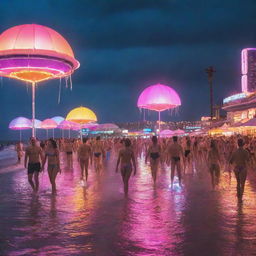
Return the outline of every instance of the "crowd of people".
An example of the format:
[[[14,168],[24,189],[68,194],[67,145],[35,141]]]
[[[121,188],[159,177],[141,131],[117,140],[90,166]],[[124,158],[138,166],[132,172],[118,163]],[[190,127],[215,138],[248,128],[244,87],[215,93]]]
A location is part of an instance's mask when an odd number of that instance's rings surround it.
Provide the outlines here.
[[[36,138],[31,138],[30,145],[24,149],[22,143],[17,143],[16,148],[18,163],[21,163],[24,154],[24,166],[28,171],[28,181],[32,188],[36,193],[39,189],[39,173],[47,168],[53,194],[57,194],[56,183],[56,177],[64,169],[69,170],[73,170],[73,161],[78,161],[81,173],[81,182],[84,186],[88,179],[90,164],[94,166],[94,171],[99,175],[104,169],[104,165],[107,153],[117,157],[116,172],[120,171],[124,186],[124,194],[127,195],[129,190],[129,180],[132,174],[136,175],[137,169],[137,158],[144,158],[146,163],[150,164],[153,184],[156,187],[159,168],[164,164],[171,167],[171,173],[170,178],[172,187],[174,183],[174,177],[178,176],[179,186],[183,186],[183,177],[187,174],[195,174],[199,169],[208,170],[211,179],[212,189],[217,189],[222,172],[228,172],[230,176],[233,169],[237,182],[237,194],[238,200],[242,200],[248,170],[253,170],[256,162],[256,141],[249,137],[234,136],[232,137],[220,137],[212,138],[207,136],[203,137],[185,137],[159,138],[154,136],[150,139],[142,139],[116,138],[102,139],[99,137],[95,138],[71,139],[51,139],[39,142]],[[60,155],[64,155],[65,162],[61,166]]]

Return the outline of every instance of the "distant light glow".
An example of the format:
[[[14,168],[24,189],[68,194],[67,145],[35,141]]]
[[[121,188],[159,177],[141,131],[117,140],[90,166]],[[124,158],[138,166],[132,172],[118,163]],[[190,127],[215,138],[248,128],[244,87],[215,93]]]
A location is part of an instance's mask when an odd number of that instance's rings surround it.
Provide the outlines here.
[[[224,104],[240,99],[246,98],[249,94],[246,92],[241,93],[235,94],[224,99],[223,102]]]
[[[246,93],[247,91],[248,93],[248,80],[247,75],[242,75],[241,79],[242,91]]]
[[[248,81],[247,77],[248,69],[248,49],[243,49],[241,55],[241,63],[242,73],[242,77],[241,82],[242,92],[248,92]]]

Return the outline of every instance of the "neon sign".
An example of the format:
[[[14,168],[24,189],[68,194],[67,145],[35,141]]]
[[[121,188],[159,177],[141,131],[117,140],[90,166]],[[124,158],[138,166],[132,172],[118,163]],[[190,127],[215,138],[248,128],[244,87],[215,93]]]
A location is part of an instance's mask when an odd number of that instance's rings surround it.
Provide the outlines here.
[[[223,102],[225,104],[233,101],[237,101],[235,100],[246,98],[248,95],[248,93],[244,92],[242,93],[235,94],[224,99]]]

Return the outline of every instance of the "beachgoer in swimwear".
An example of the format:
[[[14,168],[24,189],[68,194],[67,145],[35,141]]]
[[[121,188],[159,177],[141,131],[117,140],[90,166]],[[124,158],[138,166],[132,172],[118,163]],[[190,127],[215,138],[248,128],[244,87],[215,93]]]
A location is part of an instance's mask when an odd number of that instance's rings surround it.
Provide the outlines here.
[[[175,170],[177,169],[177,171],[179,182],[180,187],[181,185],[181,165],[180,163],[181,157],[184,161],[183,156],[183,150],[181,146],[181,145],[178,144],[178,138],[179,137],[175,136],[173,138],[173,144],[171,144],[168,148],[168,160],[167,164],[169,165],[171,161],[171,187],[173,187],[173,183],[175,174]]]
[[[85,178],[86,182],[88,178],[88,173],[89,159],[92,164],[92,153],[91,146],[87,144],[88,139],[87,138],[83,138],[83,144],[80,145],[78,149],[78,156],[77,154],[79,165],[80,163],[81,171],[81,180],[84,180],[84,176],[85,174]]]
[[[58,172],[61,173],[60,165],[59,150],[58,150],[56,141],[52,139],[49,139],[47,145],[45,152],[45,155],[42,167],[43,170],[47,159],[48,161],[48,174],[50,182],[52,186],[52,194],[56,194],[57,190],[56,189],[56,182],[55,182]]]
[[[23,155],[23,144],[20,142],[18,142],[15,147],[15,150],[17,154],[17,163],[20,164],[21,163],[21,159]]]
[[[134,153],[131,147],[131,142],[129,139],[125,139],[124,144],[125,144],[125,148],[121,149],[119,152],[119,154],[116,167],[116,172],[118,172],[119,163],[121,162],[121,173],[124,185],[124,192],[126,196],[128,195],[129,185],[129,180],[133,170],[135,176],[136,172],[136,163]]]
[[[247,175],[247,167],[249,160],[249,155],[248,151],[243,148],[244,144],[243,139],[238,139],[238,147],[239,147],[232,155],[230,161],[230,163],[234,165],[234,172],[236,177],[237,183],[237,196],[239,200],[242,200],[243,195],[244,191],[244,188]]]
[[[39,173],[41,170],[41,163],[43,160],[43,156],[42,149],[38,146],[36,144],[36,140],[35,138],[31,138],[30,143],[31,141],[31,145],[26,148],[25,154],[24,167],[28,169],[28,180],[33,190],[36,192],[39,190]],[[34,181],[33,183],[33,179],[34,177]]]
[[[100,138],[100,136],[99,135],[96,139],[95,143],[93,145],[92,150],[93,148],[93,153],[94,163],[95,171],[98,172],[102,169],[102,162],[104,157],[105,159],[105,152],[102,144]]]
[[[158,166],[159,166],[159,162],[161,155],[161,147],[158,143],[157,137],[155,136],[153,136],[152,139],[152,145],[149,146],[146,156],[145,162],[147,162],[148,158],[150,158],[150,162],[151,172],[154,183],[155,184],[156,182]]]
[[[210,171],[212,186],[212,188],[215,189],[215,186],[219,184],[220,172],[220,157],[218,149],[214,140],[212,140],[210,146],[210,151],[209,149],[207,160],[208,158],[209,171]]]
[[[66,153],[67,164],[67,168],[70,170],[73,169],[73,153],[74,149],[73,147],[73,143],[71,139],[66,139],[64,149]]]

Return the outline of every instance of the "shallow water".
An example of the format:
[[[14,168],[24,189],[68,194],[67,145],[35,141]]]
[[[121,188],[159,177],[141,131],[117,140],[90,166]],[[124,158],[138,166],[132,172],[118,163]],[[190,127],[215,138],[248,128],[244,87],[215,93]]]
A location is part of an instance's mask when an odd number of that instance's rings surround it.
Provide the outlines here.
[[[234,177],[229,178],[228,174],[223,174],[218,191],[212,191],[207,170],[198,168],[194,174],[185,175],[183,187],[179,187],[176,180],[174,188],[170,190],[170,169],[163,165],[159,171],[157,186],[153,187],[149,167],[145,165],[143,157],[138,159],[138,174],[130,179],[130,185],[129,198],[124,198],[120,174],[115,174],[115,157],[112,156],[109,161],[105,163],[104,170],[101,175],[96,175],[92,167],[90,168],[88,184],[84,187],[80,183],[79,168],[75,162],[73,171],[64,170],[57,178],[58,196],[52,196],[46,171],[40,176],[41,189],[37,196],[32,193],[27,181],[26,171],[17,171],[0,174],[0,255],[95,255],[99,256],[126,255],[136,255],[140,256],[157,255],[256,255],[256,186],[254,182],[256,174],[251,174],[247,182],[243,203],[237,203]]]

